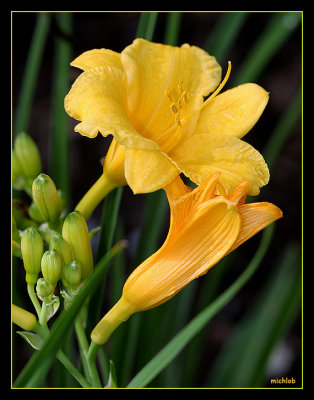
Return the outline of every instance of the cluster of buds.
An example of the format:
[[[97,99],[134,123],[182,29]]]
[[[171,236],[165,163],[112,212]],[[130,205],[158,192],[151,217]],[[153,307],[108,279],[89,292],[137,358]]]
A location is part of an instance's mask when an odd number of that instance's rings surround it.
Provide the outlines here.
[[[93,268],[93,260],[89,232],[86,221],[79,211],[75,211],[66,215],[64,211],[65,201],[62,191],[58,190],[53,180],[47,175],[42,172],[42,165],[39,150],[32,138],[23,131],[16,136],[12,153],[12,166],[13,188],[17,190],[23,190],[32,198],[29,206],[23,209],[20,205],[14,204],[13,208],[12,229],[12,247],[15,255],[22,258],[26,274],[25,279],[28,285],[35,287],[38,297],[44,301],[51,299],[59,280],[68,293],[75,293],[83,281],[91,275]]]
[[[93,258],[87,223],[78,210],[68,214],[64,220],[62,228],[62,233],[55,232],[51,237],[48,243],[49,249],[44,252],[44,241],[38,230],[34,227],[27,228],[23,233],[21,239],[21,250],[26,276],[26,282],[32,286],[37,282],[37,293],[40,298],[45,298],[50,296],[54,291],[60,279],[65,289],[72,292],[78,289],[81,283],[90,276],[93,270]],[[41,271],[42,277],[38,278]]]

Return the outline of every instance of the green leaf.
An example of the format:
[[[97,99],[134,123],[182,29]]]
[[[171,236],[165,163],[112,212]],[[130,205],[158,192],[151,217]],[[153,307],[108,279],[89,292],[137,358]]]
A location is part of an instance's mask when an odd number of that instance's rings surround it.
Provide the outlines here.
[[[268,24],[250,50],[250,51],[246,58],[242,62],[235,79],[234,86],[247,82],[252,82],[256,81],[274,56],[282,47],[286,41],[299,25],[301,21],[301,12],[274,12]]]
[[[229,50],[236,39],[246,19],[251,13],[245,12],[228,12],[222,14],[213,30],[210,35],[204,47],[204,50],[213,55],[214,55],[218,62],[220,63],[224,62]]]
[[[278,343],[285,335],[300,311],[301,289],[301,263],[300,250],[298,246],[291,244],[284,250],[277,266],[269,277],[269,281],[250,310],[238,324],[233,334],[220,353],[213,366],[208,380],[210,387],[263,387],[265,383],[265,376],[267,363],[272,352]]]
[[[51,17],[48,13],[40,13],[37,18],[36,25],[34,31],[23,77],[22,85],[18,101],[18,105],[15,114],[16,115],[15,122],[14,135],[22,131],[27,131],[30,114],[34,95],[37,82],[38,82],[38,75],[47,36],[49,29]]]
[[[45,341],[40,351],[34,354],[15,381],[14,387],[36,387],[46,375],[54,359],[57,352],[65,341],[67,334],[72,328],[76,317],[88,297],[99,287],[108,266],[114,256],[121,250],[123,245],[118,243],[102,258],[96,266],[94,271],[90,278],[86,282],[85,286],[73,301],[68,309],[63,311],[53,325],[49,336]]]
[[[58,189],[62,190],[67,200],[67,209],[71,209],[70,186],[70,153],[69,148],[70,144],[69,125],[69,119],[64,109],[64,99],[70,88],[70,73],[71,51],[71,44],[63,37],[56,35],[55,40],[55,46],[53,72],[52,99],[52,116],[51,120],[52,125],[51,136],[51,175]],[[69,12],[55,13],[56,18],[59,18],[60,29],[68,35],[71,30],[72,16]]]
[[[110,363],[110,367],[109,378],[107,383],[105,387],[106,388],[117,388],[117,382],[115,368],[114,364],[112,360],[110,360],[109,363]]]
[[[151,41],[152,39],[155,27],[158,14],[157,12],[142,12],[141,15],[136,35],[137,38],[143,38]]]
[[[30,344],[33,349],[38,350],[42,347],[43,341],[43,340],[41,336],[35,333],[27,331],[16,331],[16,333],[17,333],[26,340],[26,342]]]
[[[273,235],[274,223],[264,230],[260,244],[254,256],[248,266],[235,282],[216,299],[213,303],[208,306],[194,318],[147,364],[143,368],[131,381],[127,387],[134,388],[140,388],[144,387],[162,371],[180,352],[193,337],[226,305],[239,291],[254,273],[260,264],[269,246]]]

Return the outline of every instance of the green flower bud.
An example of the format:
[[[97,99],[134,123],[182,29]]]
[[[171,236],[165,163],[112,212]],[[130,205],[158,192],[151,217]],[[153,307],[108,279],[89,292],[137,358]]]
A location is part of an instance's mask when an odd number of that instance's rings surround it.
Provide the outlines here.
[[[62,282],[64,286],[69,287],[74,289],[77,288],[81,281],[82,270],[81,265],[78,261],[74,260],[73,262],[67,263],[63,269],[62,274]]]
[[[41,172],[42,168],[41,160],[37,145],[35,143],[31,137],[24,132],[20,132],[16,137],[14,143],[14,150],[16,155],[19,162],[19,165],[23,173],[23,176],[32,180]]]
[[[27,331],[30,331],[34,329],[36,325],[37,321],[35,315],[27,311],[22,308],[12,304],[11,308],[11,312],[12,322],[14,323],[23,329]]]
[[[43,279],[45,278],[39,278],[36,285],[36,292],[38,296],[42,299],[42,298],[46,298],[50,296],[54,292],[54,288],[51,283],[50,281]]]
[[[63,265],[65,265],[73,260],[72,250],[70,245],[69,244],[60,234],[56,233],[50,238],[49,245],[49,250],[55,249],[60,255],[62,259],[63,263]]]
[[[12,150],[12,157],[11,155],[12,167],[11,169],[12,173],[12,183],[14,188],[18,190],[22,190],[25,184],[25,180],[24,173],[17,156],[14,150]]]
[[[39,212],[43,218],[47,223],[55,228],[58,223],[61,212],[61,205],[59,197],[57,191],[56,187],[53,181],[48,175],[41,173],[34,181],[32,186],[32,190],[33,200]]]
[[[47,280],[51,283],[54,288],[61,276],[62,268],[62,259],[58,252],[57,251],[53,249],[54,250],[47,251],[44,253],[41,262],[41,268],[42,274],[45,280]]]
[[[45,222],[44,219],[39,212],[37,207],[36,206],[34,202],[32,202],[28,209],[28,213],[32,220],[36,221],[36,222],[41,224],[41,223]]]
[[[13,215],[11,219],[12,225],[12,240],[16,241],[19,245],[21,241],[21,239],[19,234],[19,230],[18,230],[14,216]]]
[[[35,228],[29,226],[23,233],[21,240],[21,250],[24,266],[26,273],[26,282],[30,284],[35,284],[37,280],[41,267],[41,259],[43,255],[44,247],[42,238]]]
[[[79,211],[75,211],[68,214],[65,219],[63,225],[62,231],[62,235],[65,239],[71,246],[73,254],[74,259],[80,262],[82,269],[82,280],[84,280],[90,276],[92,272],[93,268],[93,258],[88,228],[86,221]]]

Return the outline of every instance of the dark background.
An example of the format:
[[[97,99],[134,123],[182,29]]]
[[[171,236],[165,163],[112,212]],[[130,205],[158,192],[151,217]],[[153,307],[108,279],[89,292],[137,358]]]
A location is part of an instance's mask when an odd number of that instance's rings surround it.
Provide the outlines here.
[[[281,249],[291,242],[301,245],[302,175],[302,141],[301,120],[292,130],[290,136],[272,170],[269,184],[262,190],[259,200],[272,202],[282,209],[284,216],[277,224],[274,238],[270,250],[258,271],[251,280],[228,306],[217,315],[210,324],[201,364],[205,372],[241,317],[248,309],[255,297],[256,292],[262,287],[273,267],[273,261],[279,254]],[[262,153],[265,146],[276,124],[301,86],[302,78],[301,24],[293,33],[272,59],[263,73],[256,82],[270,92],[270,100],[262,116],[254,128],[244,139]],[[73,59],[85,51],[95,48],[107,48],[120,52],[133,41],[140,16],[140,12],[74,12],[71,39]],[[28,132],[40,147],[44,172],[49,174],[49,161],[50,147],[52,75],[54,40],[59,33],[56,24],[52,24],[49,32],[38,80],[30,118]],[[77,203],[101,173],[100,159],[105,155],[110,139],[99,136],[92,140],[81,136],[74,132],[75,121],[69,117],[71,181],[72,207]],[[37,14],[32,12],[15,12],[12,17],[12,88],[13,120],[28,52]],[[231,76],[224,90],[232,87],[232,77],[257,38],[267,25],[273,13],[259,12],[251,12],[245,22],[222,67],[225,72],[227,59],[232,61],[232,69]],[[183,12],[178,45],[185,43],[202,47],[222,15],[218,12]],[[297,318],[284,342],[285,347],[291,355],[289,361],[283,362],[279,376],[293,376],[297,381],[297,386],[301,386],[301,318]],[[131,244],[137,235],[143,212],[143,195],[134,196],[129,188],[125,186],[120,211],[125,223],[125,233]],[[260,239],[258,234],[237,250],[236,263],[232,267],[222,285],[221,290],[227,287],[241,272],[253,256]],[[158,16],[153,41],[159,42],[163,41],[167,12],[161,12]],[[90,224],[95,227],[99,222],[102,207],[98,207]],[[81,72],[71,67],[71,84]],[[202,385],[204,376],[200,373],[194,385]],[[161,245],[169,225],[166,218],[164,225],[164,235],[160,240]],[[128,266],[129,273],[135,266]],[[128,251],[132,253],[132,247]]]

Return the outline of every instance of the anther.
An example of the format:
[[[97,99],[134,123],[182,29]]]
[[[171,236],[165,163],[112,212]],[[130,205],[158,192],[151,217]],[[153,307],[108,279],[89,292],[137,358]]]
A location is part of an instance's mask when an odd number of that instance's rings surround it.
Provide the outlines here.
[[[177,105],[176,107],[175,103],[171,103],[170,107],[172,112],[176,114],[178,112]]]
[[[179,126],[181,126],[181,122],[179,114],[178,113],[175,117],[176,124]]]
[[[174,99],[171,93],[169,88],[168,87],[166,93],[170,102],[170,103],[174,103]]]

